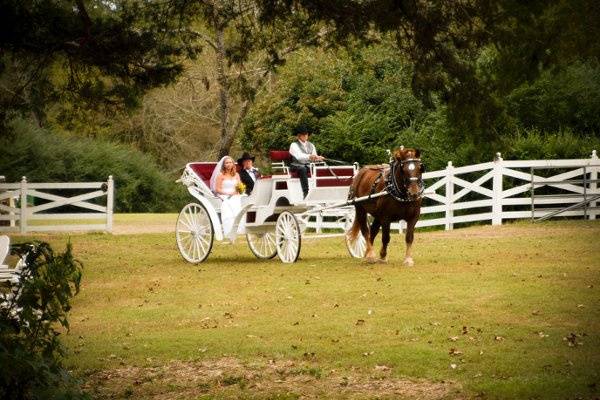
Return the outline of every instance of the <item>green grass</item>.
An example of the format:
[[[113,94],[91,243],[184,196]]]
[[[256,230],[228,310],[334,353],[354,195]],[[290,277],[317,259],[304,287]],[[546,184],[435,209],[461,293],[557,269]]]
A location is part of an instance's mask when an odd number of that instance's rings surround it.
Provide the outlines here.
[[[454,382],[460,391],[457,397],[510,398],[594,398],[600,395],[600,226],[599,222],[565,221],[539,224],[519,223],[498,227],[482,226],[446,232],[417,232],[414,250],[415,268],[402,267],[403,236],[393,234],[389,264],[368,265],[347,255],[342,238],[304,241],[299,263],[285,266],[276,259],[265,262],[254,258],[243,239],[234,245],[217,244],[205,264],[189,265],[178,255],[173,234],[117,235],[95,234],[70,236],[75,254],[85,265],[82,291],[74,300],[70,321],[72,330],[62,338],[71,352],[66,364],[83,378],[95,371],[134,367],[158,367],[181,361],[196,362],[234,358],[245,365],[294,362],[289,372],[324,381],[331,371],[369,376],[380,366],[390,367],[385,379],[406,378],[437,382]],[[249,389],[251,380],[231,373],[228,382],[219,381],[219,390],[209,388],[209,398],[260,398]],[[58,248],[64,247],[66,236],[43,236]],[[114,388],[112,395],[126,397],[133,388]],[[335,388],[321,393],[326,397],[341,396]],[[285,398],[285,393],[271,392],[266,398]],[[174,394],[180,389],[167,387]],[[161,385],[155,380],[146,385]]]

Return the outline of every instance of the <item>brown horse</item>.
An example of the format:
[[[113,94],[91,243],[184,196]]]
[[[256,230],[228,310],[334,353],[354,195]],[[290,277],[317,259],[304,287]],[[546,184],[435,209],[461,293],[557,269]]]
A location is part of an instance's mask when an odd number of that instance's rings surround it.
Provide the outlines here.
[[[361,169],[354,178],[349,193],[349,198],[356,198],[372,195],[387,189],[388,194],[377,198],[355,203],[356,216],[348,235],[351,240],[356,240],[359,230],[366,240],[367,247],[365,258],[370,262],[377,261],[374,255],[373,247],[374,239],[382,227],[382,248],[380,252],[380,262],[387,262],[387,249],[390,239],[390,223],[403,219],[407,224],[405,239],[406,243],[406,252],[403,265],[413,266],[414,262],[411,255],[411,248],[414,237],[414,229],[419,218],[423,188],[422,174],[425,170],[420,158],[420,150],[402,147],[393,152],[393,159],[389,165],[379,166],[366,166]],[[367,214],[371,214],[374,218],[370,230],[367,221]]]

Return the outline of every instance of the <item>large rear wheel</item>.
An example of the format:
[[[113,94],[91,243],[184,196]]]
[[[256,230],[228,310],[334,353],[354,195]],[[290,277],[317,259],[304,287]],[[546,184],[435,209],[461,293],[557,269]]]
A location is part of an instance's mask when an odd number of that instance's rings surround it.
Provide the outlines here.
[[[294,263],[298,258],[301,246],[301,232],[299,224],[295,216],[291,212],[285,211],[279,215],[276,223],[275,238],[277,253],[281,261],[285,263]]]
[[[207,210],[203,205],[196,203],[190,203],[185,206],[179,214],[176,226],[176,237],[178,248],[183,258],[190,263],[201,263],[207,258],[212,248],[214,237],[214,229]]]
[[[251,251],[257,258],[262,259],[270,259],[277,255],[277,250],[274,230],[270,230],[265,232],[247,233],[246,235],[247,241]]]

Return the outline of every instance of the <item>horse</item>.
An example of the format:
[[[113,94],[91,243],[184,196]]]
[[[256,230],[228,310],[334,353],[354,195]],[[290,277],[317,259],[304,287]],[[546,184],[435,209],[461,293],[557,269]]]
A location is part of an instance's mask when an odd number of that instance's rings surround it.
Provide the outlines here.
[[[354,203],[355,207],[355,218],[352,226],[348,233],[350,241],[356,240],[359,230],[365,239],[367,245],[365,257],[368,262],[378,262],[374,254],[373,245],[380,228],[382,228],[382,245],[379,262],[387,262],[387,249],[390,239],[390,223],[403,219],[407,223],[405,239],[406,245],[406,251],[403,263],[406,266],[414,266],[414,261],[411,254],[415,226],[419,218],[423,191],[424,189],[422,175],[425,169],[420,157],[419,149],[401,147],[395,150],[389,165],[366,166],[362,167],[353,179],[348,196],[349,200],[371,195],[387,190],[388,194],[383,196]],[[371,214],[374,218],[370,229],[367,222],[367,214]]]

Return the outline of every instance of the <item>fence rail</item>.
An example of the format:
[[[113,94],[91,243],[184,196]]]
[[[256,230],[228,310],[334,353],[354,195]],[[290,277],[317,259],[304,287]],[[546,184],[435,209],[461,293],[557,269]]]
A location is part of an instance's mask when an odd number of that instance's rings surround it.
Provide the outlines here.
[[[424,173],[423,178],[426,185],[424,203],[417,227],[442,226],[447,230],[453,229],[455,224],[475,222],[489,222],[493,225],[501,225],[504,220],[542,218],[555,213],[559,216],[582,217],[594,220],[600,215],[599,200],[595,200],[594,196],[600,194],[598,174],[600,170],[600,162],[595,149],[588,159],[538,160],[503,160],[499,152],[494,161],[467,166],[455,167],[450,161],[445,169]],[[330,210],[328,216],[318,216],[308,222],[308,227],[320,232],[324,229],[344,229],[344,223],[340,218],[347,214],[348,210],[340,210],[337,216]],[[392,225],[392,229],[401,229],[405,226],[403,221]],[[574,209],[567,209],[578,204],[582,206]]]
[[[53,231],[103,231],[112,232],[114,192],[114,182],[111,175],[106,182],[48,183],[29,183],[25,177],[18,183],[0,183],[0,232],[18,232],[23,233]],[[82,221],[97,221],[97,223],[82,223]],[[63,210],[56,212],[61,206]],[[92,190],[87,192],[81,191]]]

